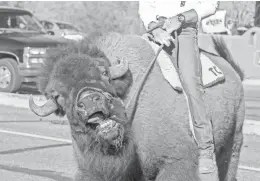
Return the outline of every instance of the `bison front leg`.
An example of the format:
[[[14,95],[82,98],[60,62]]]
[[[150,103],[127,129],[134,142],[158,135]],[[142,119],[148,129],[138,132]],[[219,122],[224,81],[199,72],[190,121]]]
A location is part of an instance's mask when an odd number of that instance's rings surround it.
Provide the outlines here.
[[[156,181],[200,181],[200,179],[198,173],[197,164],[190,160],[179,160],[177,162],[165,165],[160,171],[157,177],[156,176]]]

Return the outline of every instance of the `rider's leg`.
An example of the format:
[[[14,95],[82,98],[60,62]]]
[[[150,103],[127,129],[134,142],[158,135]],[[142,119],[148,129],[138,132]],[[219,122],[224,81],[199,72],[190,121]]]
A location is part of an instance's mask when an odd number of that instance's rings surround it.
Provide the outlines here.
[[[213,172],[216,167],[215,157],[214,153],[213,134],[211,122],[207,117],[206,113],[205,104],[202,98],[203,93],[201,77],[201,63],[199,57],[199,52],[197,38],[197,30],[193,28],[187,28],[183,29],[179,36],[179,57],[178,62],[180,77],[181,78],[183,87],[187,95],[193,123],[195,135],[198,143],[199,151],[200,155],[199,162],[199,169],[200,173],[206,173]]]

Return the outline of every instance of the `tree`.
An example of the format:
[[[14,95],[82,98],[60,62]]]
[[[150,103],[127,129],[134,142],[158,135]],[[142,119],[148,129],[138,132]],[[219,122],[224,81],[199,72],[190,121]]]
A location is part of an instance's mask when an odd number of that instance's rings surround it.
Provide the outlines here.
[[[260,26],[260,1],[256,1],[255,6],[255,18],[254,22],[255,26]]]

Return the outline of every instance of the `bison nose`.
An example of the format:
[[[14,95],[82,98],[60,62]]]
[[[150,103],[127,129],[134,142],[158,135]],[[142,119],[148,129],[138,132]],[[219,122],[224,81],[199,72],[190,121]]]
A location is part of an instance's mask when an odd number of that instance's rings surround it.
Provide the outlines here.
[[[86,123],[85,126],[90,128],[94,130],[96,130],[96,128],[100,125],[97,123]]]

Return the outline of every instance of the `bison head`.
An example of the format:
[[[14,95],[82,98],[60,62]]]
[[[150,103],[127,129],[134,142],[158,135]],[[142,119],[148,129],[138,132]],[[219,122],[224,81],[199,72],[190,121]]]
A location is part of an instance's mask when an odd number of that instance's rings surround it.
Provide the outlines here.
[[[51,72],[44,75],[48,76],[48,82],[44,90],[44,94],[48,100],[44,105],[40,106],[35,104],[32,97],[30,97],[29,102],[30,109],[37,115],[43,117],[54,113],[62,115],[66,114],[69,120],[73,139],[77,142],[77,145],[82,152],[86,152],[86,149],[91,150],[100,151],[106,154],[115,154],[121,151],[128,140],[128,132],[129,128],[128,121],[123,102],[120,97],[117,96],[117,92],[112,81],[123,76],[129,71],[127,61],[123,60],[116,65],[111,66],[108,59],[94,46],[86,46],[87,49],[95,49],[84,52],[78,50],[74,51],[68,52],[59,56],[55,55],[55,61],[52,65]]]

